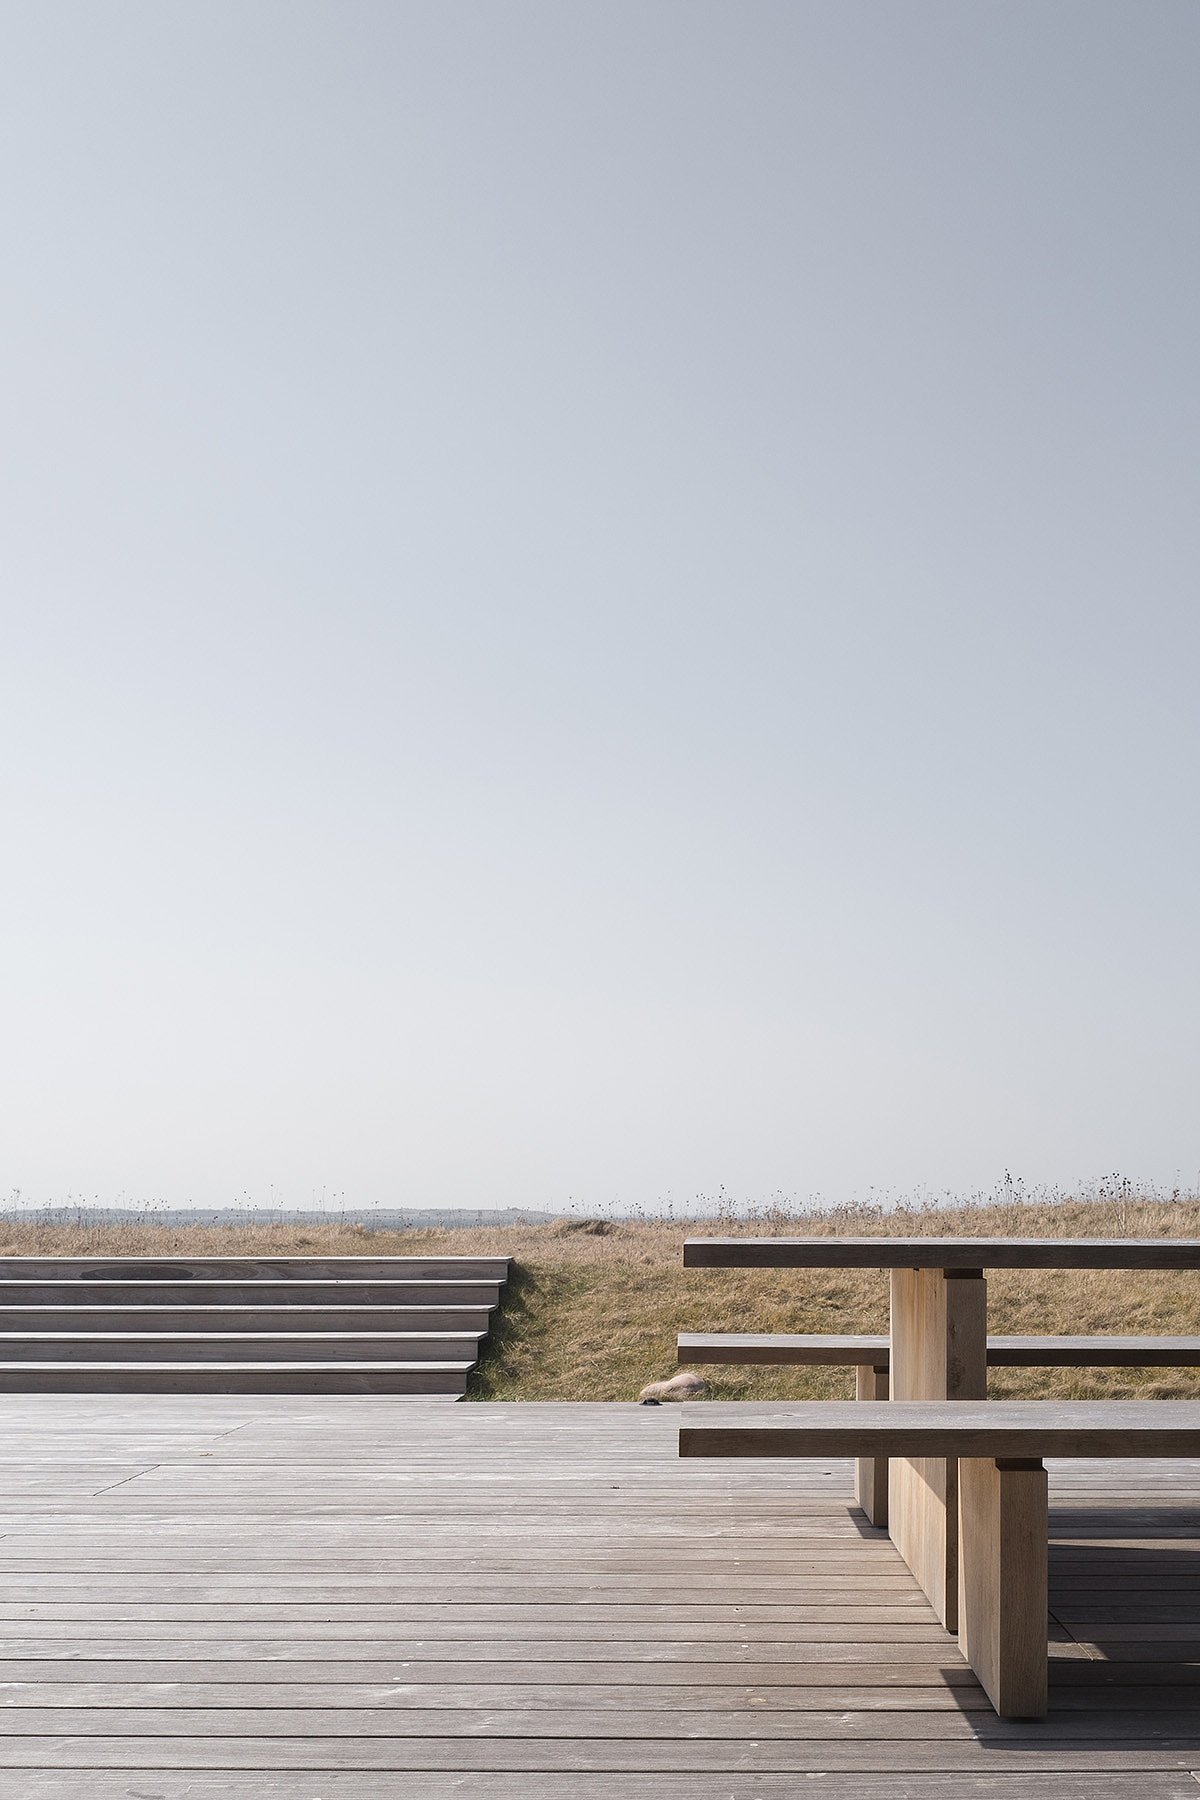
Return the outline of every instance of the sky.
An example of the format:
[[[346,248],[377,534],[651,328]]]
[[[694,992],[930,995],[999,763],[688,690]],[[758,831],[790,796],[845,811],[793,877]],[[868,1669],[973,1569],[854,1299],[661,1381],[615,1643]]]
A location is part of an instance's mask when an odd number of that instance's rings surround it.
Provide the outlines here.
[[[1070,1191],[1115,1171],[1166,1187],[1200,1185],[1200,505],[1199,8],[1190,0],[905,0],[3,0],[0,69],[0,1195],[38,1202],[659,1209],[983,1191],[1012,1175]]]

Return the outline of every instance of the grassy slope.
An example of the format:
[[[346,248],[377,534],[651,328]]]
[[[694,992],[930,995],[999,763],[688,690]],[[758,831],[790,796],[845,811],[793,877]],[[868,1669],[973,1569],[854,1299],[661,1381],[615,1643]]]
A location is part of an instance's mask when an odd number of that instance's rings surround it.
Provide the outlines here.
[[[680,1252],[684,1236],[842,1233],[1070,1236],[1200,1236],[1200,1200],[1063,1202],[885,1214],[852,1212],[753,1221],[640,1222],[593,1229],[577,1220],[508,1229],[376,1233],[353,1227],[82,1228],[0,1224],[0,1254],[465,1254],[477,1251],[514,1256],[517,1268],[470,1397],[477,1400],[630,1399],[646,1381],[675,1371],[674,1336],[680,1330],[887,1331],[887,1277],[875,1271],[684,1271]],[[1200,1333],[1200,1274],[995,1271],[989,1277],[991,1327],[997,1332]],[[992,1392],[1074,1396],[1138,1393],[1146,1397],[1200,1396],[1200,1376],[1183,1371],[1035,1371],[996,1371]],[[774,1398],[849,1395],[854,1377],[848,1371],[703,1370],[714,1397]]]

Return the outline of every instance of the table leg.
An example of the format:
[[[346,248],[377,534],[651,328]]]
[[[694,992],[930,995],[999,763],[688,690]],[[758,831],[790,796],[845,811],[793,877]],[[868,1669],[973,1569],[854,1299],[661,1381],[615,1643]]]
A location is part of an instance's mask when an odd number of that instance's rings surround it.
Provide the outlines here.
[[[1047,1476],[1040,1460],[963,1458],[958,1463],[961,1558],[960,1571],[959,1644],[1001,1718],[1042,1718],[1048,1707],[1048,1541]]]
[[[879,1528],[886,1528],[888,1521],[889,1460],[886,1456],[871,1458],[857,1458],[855,1464],[855,1499],[871,1523]],[[889,1398],[889,1373],[887,1368],[878,1368],[860,1364],[857,1368],[856,1392],[858,1400],[879,1401]]]
[[[894,1269],[891,1276],[891,1393],[894,1400],[986,1399],[987,1363],[986,1283],[981,1270]],[[957,1466],[953,1458],[892,1458],[889,1477],[889,1533],[948,1630],[958,1629],[958,1541]]]

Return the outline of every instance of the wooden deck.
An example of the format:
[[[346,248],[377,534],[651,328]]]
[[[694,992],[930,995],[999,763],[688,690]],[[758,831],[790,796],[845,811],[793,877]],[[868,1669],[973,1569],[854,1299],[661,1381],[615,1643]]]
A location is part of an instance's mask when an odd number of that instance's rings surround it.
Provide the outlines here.
[[[1200,1463],[1050,1464],[1053,1637],[1051,1718],[1037,1725],[999,1722],[889,1541],[851,1508],[849,1462],[686,1462],[677,1457],[678,1408],[457,1405],[385,1397],[0,1396],[2,1693],[1,1800],[595,1800],[1200,1800]]]

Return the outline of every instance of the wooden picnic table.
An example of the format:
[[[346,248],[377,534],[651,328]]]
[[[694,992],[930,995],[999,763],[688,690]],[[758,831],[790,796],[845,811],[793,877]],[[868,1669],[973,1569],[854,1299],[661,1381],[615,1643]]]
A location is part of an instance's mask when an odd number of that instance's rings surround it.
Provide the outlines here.
[[[684,1265],[693,1268],[874,1268],[890,1271],[890,1392],[892,1400],[986,1400],[987,1391],[987,1268],[1200,1270],[1200,1240],[829,1236],[821,1237],[688,1239],[684,1246]],[[889,1476],[888,1532],[948,1630],[958,1629],[958,1466],[953,1458],[924,1456],[893,1459]]]

